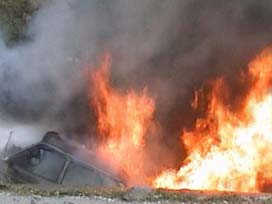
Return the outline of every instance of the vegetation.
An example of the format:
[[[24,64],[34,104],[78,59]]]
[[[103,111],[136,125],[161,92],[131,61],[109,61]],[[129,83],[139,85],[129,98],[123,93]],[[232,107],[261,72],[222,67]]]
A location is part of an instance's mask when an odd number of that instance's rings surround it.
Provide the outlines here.
[[[26,26],[32,15],[34,11],[38,8],[38,4],[36,0],[0,0],[0,29],[4,38],[5,41],[9,44],[11,44],[17,41],[25,38],[25,32]]]

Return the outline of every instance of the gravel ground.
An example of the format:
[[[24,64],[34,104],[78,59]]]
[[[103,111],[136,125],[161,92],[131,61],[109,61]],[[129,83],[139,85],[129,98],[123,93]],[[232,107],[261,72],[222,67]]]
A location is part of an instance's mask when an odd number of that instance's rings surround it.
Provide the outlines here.
[[[0,204],[76,204],[102,204],[111,203],[115,204],[128,203],[136,204],[151,203],[169,203],[200,204],[232,204],[236,203],[247,204],[265,204],[272,203],[272,193],[267,193],[250,194],[219,192],[195,191],[187,190],[176,191],[156,190],[144,187],[137,187],[126,189],[122,187],[114,188],[104,188],[82,187],[41,186],[15,185],[0,184]]]
[[[4,192],[0,193],[0,203],[3,204],[102,204],[111,203],[116,204],[123,203],[125,202],[116,199],[112,199],[99,197],[92,197],[92,198],[80,196],[72,196],[56,197],[52,197],[32,196],[19,196],[13,193],[9,193]],[[133,203],[140,203],[138,202],[130,202]]]
[[[207,200],[200,201],[198,197],[193,200],[184,201],[186,200],[180,201],[166,200],[148,201],[126,201],[119,199],[115,199],[100,197],[73,196],[52,197],[36,195],[27,196],[17,195],[13,193],[5,192],[0,192],[0,203],[3,204],[105,204],[109,203],[116,204],[122,204],[126,203],[137,204],[150,203],[150,204],[176,203],[182,203],[186,204],[201,203],[211,203],[215,204],[220,203],[226,204],[230,203],[239,203],[246,204],[261,203],[259,204],[266,203],[264,204],[272,203],[271,201],[264,198],[254,199],[245,199],[241,200],[237,199],[237,201],[224,199],[216,199],[212,201],[205,201]]]

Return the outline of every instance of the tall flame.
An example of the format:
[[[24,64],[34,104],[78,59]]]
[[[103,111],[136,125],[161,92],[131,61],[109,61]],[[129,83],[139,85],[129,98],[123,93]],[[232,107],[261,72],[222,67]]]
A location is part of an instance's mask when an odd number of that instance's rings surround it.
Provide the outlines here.
[[[247,74],[240,76],[252,83],[249,91],[245,98],[241,103],[241,109],[237,111],[232,110],[229,106],[225,105],[222,100],[222,94],[225,90],[226,86],[223,79],[217,79],[214,83],[210,99],[209,107],[205,117],[197,120],[196,125],[193,131],[183,131],[181,137],[188,152],[188,156],[179,170],[168,170],[164,171],[154,180],[153,185],[158,188],[165,188],[176,189],[187,188],[192,189],[215,190],[237,191],[246,192],[257,192],[262,190],[265,184],[271,182],[272,178],[272,95],[271,91],[272,79],[272,49],[266,49],[251,62]],[[192,105],[196,106],[195,100]]]
[[[141,91],[140,93],[136,93],[135,91],[131,90],[127,92],[122,92],[112,88],[110,85],[109,76],[109,69],[111,65],[111,58],[109,54],[106,54],[99,69],[92,74],[92,93],[91,102],[96,111],[98,120],[98,130],[103,139],[102,143],[98,149],[99,154],[114,166],[119,166],[126,171],[131,180],[134,179],[133,183],[139,183],[143,182],[145,176],[144,173],[145,139],[148,129],[152,122],[153,114],[155,105],[153,99],[148,96],[146,90]]]

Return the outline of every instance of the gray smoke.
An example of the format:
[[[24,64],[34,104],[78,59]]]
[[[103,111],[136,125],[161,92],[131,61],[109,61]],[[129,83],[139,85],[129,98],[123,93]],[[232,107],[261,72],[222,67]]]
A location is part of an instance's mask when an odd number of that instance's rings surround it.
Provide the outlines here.
[[[85,134],[96,121],[88,104],[88,81],[84,70],[88,64],[89,69],[96,67],[98,57],[108,49],[113,55],[113,64],[111,76],[113,85],[120,89],[134,88],[140,89],[146,86],[155,98],[157,103],[156,120],[162,128],[161,139],[166,149],[182,157],[182,153],[177,145],[182,127],[190,128],[194,123],[196,117],[189,106],[193,91],[201,86],[208,79],[222,74],[231,82],[236,85],[239,71],[245,68],[249,60],[265,46],[270,45],[272,38],[272,1],[249,0],[245,1],[224,0],[189,0],[185,1],[141,0],[134,1],[118,0],[113,1],[99,0],[52,0],[44,4],[35,15],[29,25],[27,33],[31,40],[26,42],[20,42],[12,48],[7,48],[2,41],[0,44],[0,117],[5,121],[11,121],[18,124],[38,125],[50,129],[60,130],[69,134]],[[243,93],[243,87],[238,86],[232,94],[235,98]]]

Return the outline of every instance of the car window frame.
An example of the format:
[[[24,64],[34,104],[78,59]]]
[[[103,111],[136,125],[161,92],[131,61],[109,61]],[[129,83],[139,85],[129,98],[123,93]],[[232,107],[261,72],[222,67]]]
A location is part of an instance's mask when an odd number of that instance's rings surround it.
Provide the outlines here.
[[[97,173],[98,174],[100,174],[98,175],[102,177],[105,176],[110,177],[111,179],[117,183],[117,180],[114,178],[108,175],[102,174],[104,173],[100,171],[96,168],[90,167],[92,166],[87,165],[82,162],[75,160],[71,159],[67,165],[65,171],[61,180],[60,183],[61,184],[63,185],[63,182],[68,171],[70,166],[73,165],[78,165],[78,166],[86,169],[90,171],[90,172],[93,171]]]
[[[33,149],[38,149],[42,147],[53,150],[55,152],[63,156],[66,160],[58,176],[57,181],[54,181],[42,176],[38,175],[35,174],[17,166],[17,168],[25,174],[29,176],[40,180],[40,179],[45,181],[49,183],[52,183],[61,185],[67,170],[71,162],[77,163],[82,166],[88,169],[92,169],[96,171],[102,176],[106,176],[112,179],[117,184],[123,184],[123,181],[119,178],[112,174],[100,168],[94,164],[89,164],[85,162],[74,157],[74,156],[62,151],[62,150],[57,147],[50,145],[52,144],[43,143],[39,143],[21,151],[15,154],[8,159],[11,163],[13,159],[18,157],[18,155],[25,154],[29,152],[33,151]]]
[[[95,171],[96,172],[103,178],[103,177],[107,177],[114,181],[117,184],[122,184],[122,180],[116,177],[111,174],[109,174],[105,172],[98,167],[91,165],[88,164],[80,160],[75,159],[71,157],[65,166],[64,170],[63,168],[63,173],[61,179],[60,177],[59,184],[62,185],[63,185],[63,181],[68,170],[70,165],[73,164],[73,163],[78,165],[91,171]]]
[[[65,171],[65,167],[69,166],[67,165],[70,161],[70,160],[66,155],[52,147],[48,145],[43,144],[39,144],[24,150],[12,156],[9,160],[9,164],[12,164],[12,168],[15,170],[20,171],[27,175],[28,176],[33,177],[37,179],[41,179],[47,181],[51,183],[59,184],[60,180],[62,176]],[[56,179],[56,180],[48,178],[44,176],[34,173],[23,168],[15,164],[14,160],[20,157],[25,156],[35,150],[37,149],[41,149],[50,150],[55,153],[61,155],[64,159],[65,160]]]

